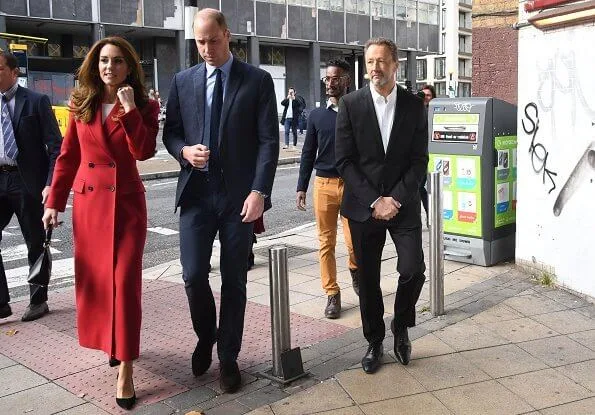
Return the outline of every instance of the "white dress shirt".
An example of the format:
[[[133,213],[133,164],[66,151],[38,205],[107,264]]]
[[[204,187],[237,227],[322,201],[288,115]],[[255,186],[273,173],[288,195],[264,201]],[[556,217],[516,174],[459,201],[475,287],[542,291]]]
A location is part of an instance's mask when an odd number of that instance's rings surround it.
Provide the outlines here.
[[[397,91],[397,87],[395,86],[389,95],[385,98],[377,92],[372,85],[370,89],[372,96],[379,127],[381,132],[382,140],[385,152],[387,149],[393,124],[395,114]]]
[[[338,106],[333,103],[330,99],[328,99],[326,104],[326,108],[328,109],[332,109],[333,111],[338,112]]]

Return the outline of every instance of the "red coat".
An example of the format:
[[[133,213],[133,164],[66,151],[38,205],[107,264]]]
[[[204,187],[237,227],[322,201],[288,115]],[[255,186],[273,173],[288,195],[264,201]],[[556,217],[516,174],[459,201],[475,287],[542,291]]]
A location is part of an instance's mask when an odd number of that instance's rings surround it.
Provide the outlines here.
[[[155,154],[158,129],[157,115],[160,108],[155,101],[150,101],[141,112],[137,109],[116,117],[121,106],[117,103],[103,125],[101,108],[97,109],[91,122],[87,124],[70,118],[59,157],[56,162],[50,194],[46,206],[64,211],[71,187],[74,192],[73,222],[77,324],[79,341],[82,346],[104,351],[120,360],[126,361],[138,358],[140,341],[142,257],[146,237],[147,215],[144,188],[136,166],[136,160],[146,160]]]

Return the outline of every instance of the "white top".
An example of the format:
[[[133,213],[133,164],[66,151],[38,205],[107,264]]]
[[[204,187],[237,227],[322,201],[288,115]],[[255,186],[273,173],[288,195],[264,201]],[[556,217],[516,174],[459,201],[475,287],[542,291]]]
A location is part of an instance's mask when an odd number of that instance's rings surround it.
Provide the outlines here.
[[[330,99],[328,99],[326,104],[326,108],[328,109],[332,109],[333,111],[338,112],[338,106],[333,103]]]
[[[396,85],[386,99],[377,92],[372,85],[370,88],[373,100],[378,123],[380,129],[385,152],[386,152],[393,124],[395,114],[397,91]]]
[[[292,119],[293,117],[293,110],[292,105],[293,99],[290,98],[289,100],[289,104],[287,108],[286,117],[286,119]]]
[[[106,103],[102,104],[102,123],[106,123],[105,122],[108,116],[111,112],[115,104],[104,104]]]

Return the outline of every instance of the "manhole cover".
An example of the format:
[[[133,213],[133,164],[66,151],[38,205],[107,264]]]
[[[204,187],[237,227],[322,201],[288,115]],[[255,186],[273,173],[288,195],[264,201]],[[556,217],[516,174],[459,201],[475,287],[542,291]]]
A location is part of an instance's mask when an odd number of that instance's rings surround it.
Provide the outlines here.
[[[292,245],[285,245],[287,249],[287,257],[289,258],[298,256],[318,251],[318,249],[304,247],[300,246]],[[268,258],[269,245],[266,247],[258,248],[253,250],[254,254],[261,257]]]

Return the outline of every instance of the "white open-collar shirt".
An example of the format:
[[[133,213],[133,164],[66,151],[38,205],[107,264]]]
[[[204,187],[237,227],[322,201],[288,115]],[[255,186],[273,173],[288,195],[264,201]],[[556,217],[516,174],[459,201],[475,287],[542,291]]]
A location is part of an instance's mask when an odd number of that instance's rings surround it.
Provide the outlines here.
[[[386,98],[377,92],[372,84],[370,88],[379,127],[381,132],[382,140],[385,152],[386,152],[393,124],[395,114],[397,93],[397,88],[395,85],[390,93]]]

